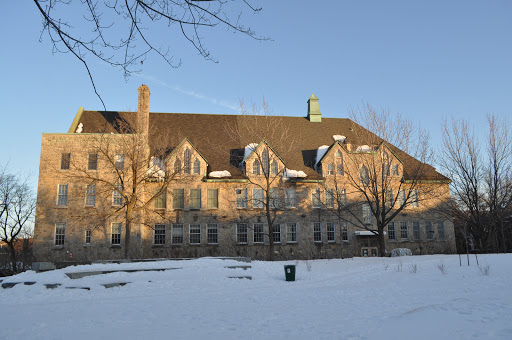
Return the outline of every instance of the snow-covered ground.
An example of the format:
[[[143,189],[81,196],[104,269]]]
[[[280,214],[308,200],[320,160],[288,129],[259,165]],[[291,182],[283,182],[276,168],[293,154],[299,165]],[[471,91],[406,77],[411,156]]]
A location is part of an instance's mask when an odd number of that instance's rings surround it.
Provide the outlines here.
[[[298,261],[296,282],[285,282],[283,265],[296,262],[252,262],[250,270],[230,269],[225,266],[249,265],[245,263],[207,258],[198,260],[80,266],[42,273],[26,272],[13,277],[4,278],[4,282],[37,281],[34,285],[19,284],[9,289],[0,289],[0,339],[270,339],[274,338],[319,339],[512,339],[512,255],[479,255],[480,270],[472,256],[469,268],[464,256],[460,267],[458,256],[437,255],[394,258],[361,258],[334,260]],[[119,272],[71,280],[64,273],[94,270],[177,268],[183,269],[129,273]],[[131,282],[124,286],[106,289],[102,283]],[[57,289],[45,289],[45,283],[62,283]],[[253,280],[227,278],[251,275]],[[90,290],[68,289],[64,287],[89,287]],[[481,274],[488,265],[489,275]],[[444,265],[444,275],[439,269]]]

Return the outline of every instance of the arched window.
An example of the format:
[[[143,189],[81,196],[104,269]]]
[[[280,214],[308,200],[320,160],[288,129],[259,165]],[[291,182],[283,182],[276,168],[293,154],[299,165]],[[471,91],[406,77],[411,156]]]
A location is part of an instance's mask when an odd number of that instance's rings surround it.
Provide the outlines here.
[[[178,159],[177,158],[174,164],[174,173],[177,174],[181,173],[181,161]]]
[[[273,161],[271,164],[271,175],[277,175],[279,171],[279,169],[277,161]]]
[[[264,175],[269,173],[269,154],[267,149],[265,147],[262,153],[262,165]]]
[[[200,163],[199,159],[196,159],[194,162],[193,169],[193,173],[196,174],[200,174]]]
[[[184,152],[184,173],[189,174],[190,174],[191,170],[191,152],[189,148],[186,148]]]
[[[260,173],[260,162],[258,160],[254,160],[253,165],[253,169],[252,173],[256,175],[259,175]]]
[[[382,154],[383,173],[384,176],[390,176],[390,165],[389,156],[387,152],[385,150]]]
[[[363,165],[360,170],[360,179],[362,184],[364,185],[368,185],[369,183],[369,176],[367,167]]]

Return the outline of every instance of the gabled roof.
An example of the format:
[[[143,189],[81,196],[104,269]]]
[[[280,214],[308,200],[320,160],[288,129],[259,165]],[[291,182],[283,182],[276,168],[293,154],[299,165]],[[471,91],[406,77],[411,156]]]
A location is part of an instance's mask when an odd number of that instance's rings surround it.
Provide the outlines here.
[[[207,164],[208,164],[208,161],[207,160],[202,154],[194,145],[188,138],[184,138],[177,146],[173,148],[173,149],[167,156],[164,161],[164,163],[168,163],[167,162],[184,144],[188,142],[188,143]]]
[[[247,144],[240,138],[234,138],[226,133],[226,126],[231,126],[237,128],[247,124],[247,117],[242,115],[167,113],[149,113],[150,146],[154,146],[157,138],[160,143],[163,139],[169,148],[174,149],[187,138],[190,142],[201,154],[203,158],[208,159],[209,171],[218,171],[227,170],[232,174],[232,178],[245,178],[244,174],[240,170],[238,166],[243,158],[244,149]],[[270,140],[270,136],[260,136],[260,141],[267,137],[266,143],[272,145],[273,152],[277,155],[282,155],[285,148],[290,149],[282,160],[287,168],[305,172],[309,180],[323,179],[314,169],[317,150],[320,145],[333,145],[332,140],[333,135],[343,134],[346,138],[345,143],[360,145],[365,143],[356,139],[359,134],[355,131],[363,128],[349,119],[343,118],[329,118],[323,117],[321,122],[312,123],[305,117],[277,116],[253,116],[253,120],[266,119],[274,120],[276,126],[285,126],[288,130],[288,135],[292,136],[293,140]],[[135,121],[137,112],[115,112],[83,111],[79,119],[75,124],[83,123],[82,133],[120,133],[116,128],[116,121],[120,119],[128,122]],[[405,177],[422,163],[395,147],[386,143],[392,152],[403,162]],[[427,171],[423,179],[437,181],[449,181],[449,179],[439,173],[430,165],[426,165]]]

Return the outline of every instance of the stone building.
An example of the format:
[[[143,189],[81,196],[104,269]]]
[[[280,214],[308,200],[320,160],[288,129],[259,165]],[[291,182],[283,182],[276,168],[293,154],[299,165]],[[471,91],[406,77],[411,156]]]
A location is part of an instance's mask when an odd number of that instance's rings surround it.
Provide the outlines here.
[[[452,219],[443,207],[449,200],[449,180],[434,169],[384,141],[348,119],[322,117],[316,96],[312,95],[308,102],[308,117],[158,113],[149,113],[149,88],[144,85],[139,88],[138,112],[107,112],[79,110],[68,133],[43,133],[42,141],[33,253],[38,261],[86,261],[103,259],[220,256],[247,256],[257,259],[327,258],[353,256],[386,256],[395,248],[410,248],[414,254],[446,253],[456,251]],[[378,231],[379,205],[396,216]],[[365,198],[364,192],[371,191],[373,173],[376,183],[387,183],[377,191],[377,202]],[[379,246],[380,236],[385,249]]]

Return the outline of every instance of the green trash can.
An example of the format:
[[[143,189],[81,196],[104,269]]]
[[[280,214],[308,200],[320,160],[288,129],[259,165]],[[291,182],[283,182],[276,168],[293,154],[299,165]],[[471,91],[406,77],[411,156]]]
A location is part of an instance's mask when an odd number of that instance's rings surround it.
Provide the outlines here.
[[[295,265],[286,265],[284,266],[286,281],[295,281],[295,277],[296,267]]]

